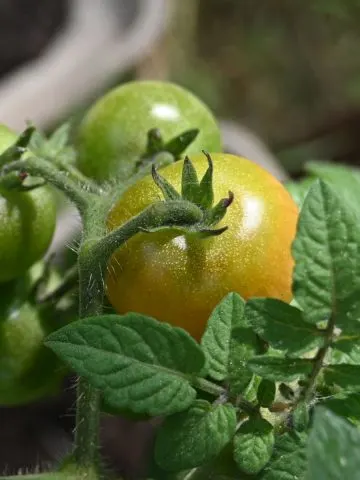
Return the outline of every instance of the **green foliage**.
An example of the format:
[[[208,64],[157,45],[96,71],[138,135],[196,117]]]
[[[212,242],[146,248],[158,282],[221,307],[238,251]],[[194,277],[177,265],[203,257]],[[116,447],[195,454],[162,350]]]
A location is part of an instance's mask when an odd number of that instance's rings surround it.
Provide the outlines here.
[[[307,437],[306,433],[302,433],[294,431],[280,435],[276,438],[273,455],[269,464],[265,469],[261,476],[261,480],[304,480],[304,475],[307,463],[306,454],[306,445]]]
[[[227,445],[235,434],[236,422],[236,411],[232,405],[217,405],[213,406],[209,403],[198,399],[189,410],[168,417],[158,432],[155,447],[155,458],[158,463],[163,469],[171,471],[178,471],[203,465],[220,453],[223,448]]]
[[[255,418],[251,418],[243,423],[237,431],[234,441],[234,458],[240,469],[245,472],[251,474],[255,474],[262,470],[269,461],[272,454],[275,440],[273,426],[267,421],[260,417]]]
[[[156,320],[137,314],[129,314],[122,316],[110,315],[91,318],[75,322],[49,336],[46,344],[51,348],[76,371],[102,390],[107,404],[116,409],[131,409],[135,412],[157,415],[174,413],[188,408],[194,402],[196,394],[190,383],[191,377],[203,372],[205,358],[199,347],[189,334],[179,328],[173,328],[166,324],[160,324]]]
[[[358,479],[360,470],[360,458],[359,454],[360,434],[360,430],[350,424],[345,420],[324,409],[320,408],[315,413],[314,422],[307,447],[308,465],[306,480],[329,480]]]

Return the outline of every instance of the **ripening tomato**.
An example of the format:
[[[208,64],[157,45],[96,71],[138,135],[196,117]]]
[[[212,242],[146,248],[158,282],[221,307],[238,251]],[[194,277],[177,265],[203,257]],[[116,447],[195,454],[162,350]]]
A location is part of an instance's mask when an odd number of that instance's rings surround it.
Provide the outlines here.
[[[211,154],[214,166],[214,191],[215,203],[228,195],[229,190],[234,193],[234,201],[229,207],[225,216],[218,226],[228,225],[229,229],[219,236],[204,239],[193,234],[181,235],[177,232],[171,231],[152,233],[139,233],[117,250],[110,260],[106,282],[108,298],[118,313],[133,311],[149,315],[185,329],[196,339],[200,339],[211,311],[227,293],[234,291],[246,299],[254,296],[278,298],[290,302],[292,295],[291,290],[293,262],[291,251],[291,244],[295,236],[298,213],[298,208],[284,187],[266,171],[254,163],[246,159],[227,154]],[[125,222],[155,201],[163,199],[151,176],[147,176],[129,188],[110,212],[108,218],[108,229],[112,230]],[[162,169],[161,173],[179,192],[183,163],[179,161]],[[191,159],[198,173],[199,179],[208,166],[204,155],[191,155]]]
[[[0,282],[6,282],[24,274],[28,268],[40,259],[45,253],[51,242],[55,228],[56,220],[56,202],[50,189],[46,185],[27,192],[21,192],[0,191]],[[17,141],[17,135],[5,126],[0,124],[0,154]]]
[[[134,173],[135,164],[146,151],[147,134],[150,129],[159,128],[165,143],[187,130],[199,128],[200,132],[196,138],[188,147],[184,153],[197,153],[203,150],[210,151],[221,151],[220,131],[215,119],[205,104],[190,92],[181,87],[171,83],[156,81],[135,81],[118,86],[96,101],[85,116],[79,130],[77,145],[78,149],[78,168],[86,175],[100,182],[116,177],[126,177]]]

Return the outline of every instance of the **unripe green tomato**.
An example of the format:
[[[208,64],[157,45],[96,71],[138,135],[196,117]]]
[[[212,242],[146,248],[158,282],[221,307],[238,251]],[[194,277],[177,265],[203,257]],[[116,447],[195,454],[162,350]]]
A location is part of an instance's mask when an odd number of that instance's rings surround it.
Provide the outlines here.
[[[56,204],[52,193],[49,187],[45,186],[26,192],[12,192],[4,190],[0,192],[0,282],[9,281],[24,274],[28,268],[40,259],[46,252],[51,242],[56,224]],[[16,141],[17,135],[5,126],[0,124],[0,153],[2,153]]]
[[[66,371],[54,353],[43,345],[44,340],[54,329],[57,321],[61,325],[55,310],[39,309],[28,297],[30,287],[39,276],[39,264],[35,264],[25,277],[2,285],[0,292],[0,406],[6,406],[26,404],[31,402],[58,393]],[[58,274],[53,272],[50,277],[47,286],[53,288],[61,282]]]
[[[136,163],[145,152],[147,143],[147,134],[150,129],[158,128],[166,142],[187,130],[197,128],[201,131],[196,138],[188,147],[184,154],[206,151],[221,151],[221,137],[219,128],[212,114],[202,101],[185,89],[172,83],[156,81],[134,81],[119,86],[110,91],[98,100],[90,109],[83,120],[79,130],[77,145],[78,149],[78,168],[86,175],[100,182],[118,177],[127,177],[134,173]]]
[[[195,339],[200,340],[209,317],[215,306],[230,292],[237,292],[245,299],[252,297],[274,297],[290,303],[292,296],[291,290],[293,263],[291,245],[295,235],[298,216],[298,208],[282,184],[261,167],[247,159],[223,153],[211,154],[213,162],[213,187],[215,204],[232,191],[235,197],[217,228],[228,226],[227,230],[219,236],[204,238],[191,234],[182,234],[174,230],[137,234],[116,251],[110,260],[106,282],[108,299],[118,313],[139,312],[187,330]],[[110,211],[107,222],[109,231],[117,228],[152,204],[163,198],[151,176],[147,176],[130,187]],[[179,192],[181,183],[183,160],[162,168],[161,173]],[[200,179],[208,167],[206,157],[201,154],[190,156]]]

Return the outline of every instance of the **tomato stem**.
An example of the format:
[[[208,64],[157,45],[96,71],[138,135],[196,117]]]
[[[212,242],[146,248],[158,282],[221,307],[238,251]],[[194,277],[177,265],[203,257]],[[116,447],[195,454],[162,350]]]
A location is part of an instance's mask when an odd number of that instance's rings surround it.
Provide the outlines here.
[[[81,468],[92,468],[98,464],[97,460],[99,452],[100,399],[100,392],[89,384],[86,379],[79,377],[78,381],[77,390],[76,420],[75,437],[74,456],[78,466]],[[91,248],[81,248],[79,254],[78,266],[79,270],[79,319],[94,316],[101,315],[103,308],[104,287],[101,274],[98,269],[98,264],[94,265],[94,259],[92,255]],[[101,275],[96,275],[97,271]]]
[[[82,185],[79,185],[67,176],[66,173],[60,171],[49,162],[40,158],[35,157],[31,157],[23,160],[19,160],[5,165],[3,169],[5,174],[15,171],[25,172],[33,176],[42,178],[66,194],[69,198],[77,207],[81,213],[84,213],[91,202],[90,197],[91,193],[82,188]]]

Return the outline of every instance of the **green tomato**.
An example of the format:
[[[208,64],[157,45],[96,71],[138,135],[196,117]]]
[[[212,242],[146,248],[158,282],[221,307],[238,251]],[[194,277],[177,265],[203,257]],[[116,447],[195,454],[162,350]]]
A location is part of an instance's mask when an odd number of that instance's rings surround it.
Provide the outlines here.
[[[198,128],[200,132],[194,141],[189,145],[184,154],[198,153],[203,150],[210,151],[221,151],[221,137],[219,128],[214,117],[207,107],[196,97],[188,91],[172,83],[153,81],[135,81],[117,87],[98,100],[90,109],[83,120],[79,130],[78,139],[78,168],[86,175],[100,182],[117,177],[125,178],[134,173],[135,164],[146,151],[147,139],[147,134],[150,129],[159,128],[165,143],[187,130]]]
[[[56,205],[52,191],[46,185],[27,192],[20,192],[0,191],[0,282],[9,281],[24,274],[28,268],[40,259],[45,253],[51,243],[56,223]],[[0,153],[2,153],[16,141],[17,135],[5,126],[0,124]]]
[[[0,405],[4,406],[25,404],[56,393],[60,390],[61,383],[66,371],[52,351],[44,346],[43,342],[46,336],[51,333],[58,322],[61,327],[59,316],[55,309],[39,309],[29,298],[29,289],[39,275],[39,265],[35,265],[26,276],[3,285],[0,292]],[[59,284],[61,278],[53,272],[48,281],[48,288]]]

